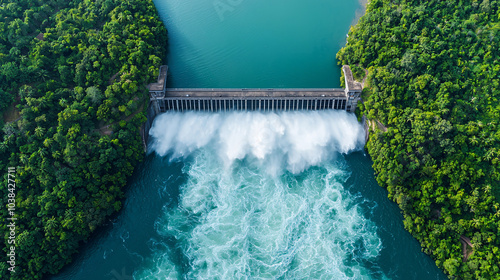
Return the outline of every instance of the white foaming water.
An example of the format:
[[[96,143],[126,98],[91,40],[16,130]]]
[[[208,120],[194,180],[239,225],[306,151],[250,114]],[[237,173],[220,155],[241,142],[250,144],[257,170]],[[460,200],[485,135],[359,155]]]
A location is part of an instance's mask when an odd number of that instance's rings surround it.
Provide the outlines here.
[[[166,113],[158,116],[149,133],[154,139],[150,146],[151,150],[162,156],[172,153],[171,158],[175,159],[188,156],[193,152],[203,147],[209,147],[214,150],[227,167],[235,161],[249,157],[262,161],[268,161],[267,169],[271,171],[277,171],[284,168],[293,173],[298,173],[309,167],[314,166],[331,158],[336,152],[345,153],[361,148],[364,140],[363,135],[363,129],[354,116],[342,111],[317,111],[309,112],[300,111],[284,113],[236,112],[218,114],[198,113],[193,112],[183,113]]]
[[[208,114],[198,113],[167,113],[158,117],[151,131],[153,137],[152,150],[163,156],[169,154],[172,159],[183,159],[186,163],[183,172],[188,175],[187,183],[180,187],[179,206],[165,209],[165,213],[158,218],[155,225],[159,234],[167,240],[173,238],[184,257],[174,256],[167,242],[154,250],[154,257],[134,274],[134,279],[371,279],[374,274],[381,275],[374,264],[382,246],[374,224],[365,218],[352,197],[342,186],[350,175],[341,158],[334,155],[359,149],[363,143],[363,131],[354,116],[341,112],[294,112],[277,114],[249,113]]]

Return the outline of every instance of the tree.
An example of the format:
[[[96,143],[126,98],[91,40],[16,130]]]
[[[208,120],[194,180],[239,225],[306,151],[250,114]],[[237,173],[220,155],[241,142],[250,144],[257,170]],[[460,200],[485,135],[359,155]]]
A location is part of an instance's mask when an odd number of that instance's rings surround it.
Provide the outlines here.
[[[93,86],[86,89],[86,93],[87,95],[94,104],[99,104],[104,99],[104,95],[102,93],[97,87]]]

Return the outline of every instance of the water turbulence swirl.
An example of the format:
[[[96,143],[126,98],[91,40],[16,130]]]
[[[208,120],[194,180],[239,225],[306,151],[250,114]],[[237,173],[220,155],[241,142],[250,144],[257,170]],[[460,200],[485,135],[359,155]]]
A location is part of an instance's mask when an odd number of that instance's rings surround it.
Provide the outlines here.
[[[181,187],[177,205],[164,208],[163,214],[156,220],[155,228],[164,241],[150,241],[154,255],[133,273],[135,279],[341,279],[349,278],[360,279],[385,278],[375,263],[382,247],[375,224],[366,218],[356,203],[355,197],[343,188],[351,173],[346,167],[343,155],[362,148],[365,132],[354,116],[341,111],[299,112],[278,113],[236,112],[215,114],[195,113],[166,113],[158,116],[150,133],[153,139],[150,145],[151,150],[174,161],[179,160],[185,163],[183,171],[187,176],[187,181]]]

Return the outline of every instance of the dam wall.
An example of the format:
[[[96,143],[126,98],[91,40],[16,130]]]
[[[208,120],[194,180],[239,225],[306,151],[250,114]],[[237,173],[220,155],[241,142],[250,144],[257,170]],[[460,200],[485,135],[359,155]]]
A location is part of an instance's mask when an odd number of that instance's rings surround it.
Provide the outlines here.
[[[165,96],[155,99],[159,111],[163,112],[171,110],[178,111],[195,111],[216,112],[236,110],[245,111],[280,111],[303,110],[346,109],[347,101],[345,96],[344,89],[226,89],[194,89],[185,88],[181,89],[167,89]]]
[[[344,74],[346,88],[291,88],[285,89],[259,88],[255,89],[239,88],[166,88],[168,65],[160,66],[157,82],[147,85],[150,95],[150,100],[147,112],[147,120],[141,131],[144,147],[147,148],[149,131],[156,115],[168,111],[188,111],[221,112],[238,110],[243,111],[262,111],[266,112],[277,111],[310,110],[344,110],[353,113],[361,96],[362,87],[359,82],[354,81],[352,73],[348,64],[342,67]]]

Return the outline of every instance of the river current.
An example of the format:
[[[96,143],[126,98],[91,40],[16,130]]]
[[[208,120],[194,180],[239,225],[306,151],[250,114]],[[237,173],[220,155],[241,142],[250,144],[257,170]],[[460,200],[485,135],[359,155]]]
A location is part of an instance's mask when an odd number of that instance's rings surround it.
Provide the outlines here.
[[[165,113],[157,117],[152,127],[148,154],[129,181],[123,209],[114,217],[85,245],[72,264],[51,279],[112,279],[117,280],[140,279],[446,279],[430,258],[421,252],[419,244],[404,229],[399,208],[387,199],[387,192],[377,185],[369,157],[364,152],[364,130],[353,115],[342,111],[290,112]],[[206,1],[154,0],[169,33],[169,87],[299,88],[339,86],[340,68],[336,65],[335,54],[345,42],[347,30],[362,10],[361,3],[354,1],[328,0],[224,0]]]

